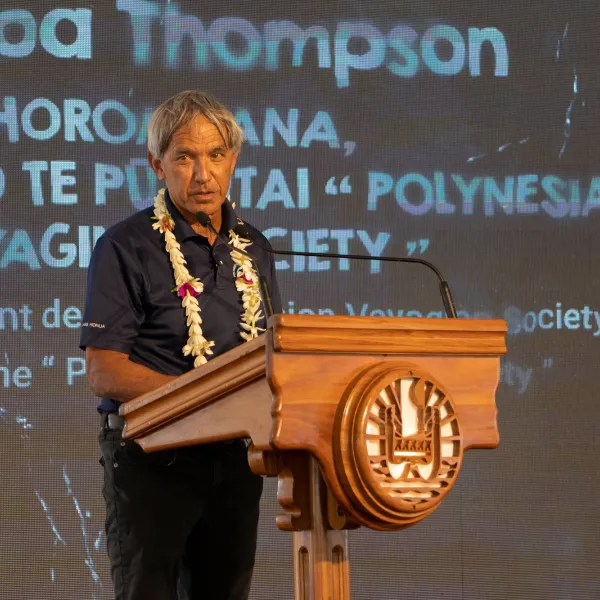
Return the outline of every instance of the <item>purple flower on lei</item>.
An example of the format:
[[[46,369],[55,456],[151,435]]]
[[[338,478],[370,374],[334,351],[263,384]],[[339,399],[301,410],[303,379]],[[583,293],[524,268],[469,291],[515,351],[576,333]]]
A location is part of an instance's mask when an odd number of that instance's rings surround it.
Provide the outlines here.
[[[177,287],[177,292],[179,297],[183,298],[188,294],[192,296],[197,296],[200,294],[194,288],[191,283],[187,282]]]

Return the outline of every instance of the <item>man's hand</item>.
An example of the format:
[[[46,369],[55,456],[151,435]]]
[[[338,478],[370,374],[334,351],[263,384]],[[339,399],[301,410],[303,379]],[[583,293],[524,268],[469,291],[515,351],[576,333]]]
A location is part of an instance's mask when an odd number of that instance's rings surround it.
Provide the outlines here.
[[[162,374],[129,360],[128,355],[119,352],[91,347],[86,347],[86,368],[89,385],[96,395],[124,402],[155,389],[177,378],[176,377]]]

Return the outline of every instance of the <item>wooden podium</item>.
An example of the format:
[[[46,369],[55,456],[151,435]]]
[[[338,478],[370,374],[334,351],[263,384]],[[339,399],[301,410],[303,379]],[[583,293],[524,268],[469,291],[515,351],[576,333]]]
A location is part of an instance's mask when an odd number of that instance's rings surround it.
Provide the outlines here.
[[[464,451],[473,448],[495,448],[499,442],[494,398],[500,372],[499,357],[505,353],[506,322],[498,320],[426,319],[291,315],[276,315],[270,318],[266,334],[238,347],[153,392],[131,400],[120,408],[126,422],[124,437],[134,439],[147,451],[239,438],[250,438],[249,463],[254,472],[279,478],[277,496],[284,513],[277,517],[278,528],[293,532],[295,598],[303,600],[349,600],[350,588],[347,530],[360,526],[385,531],[404,529],[429,515],[451,489],[461,469]]]

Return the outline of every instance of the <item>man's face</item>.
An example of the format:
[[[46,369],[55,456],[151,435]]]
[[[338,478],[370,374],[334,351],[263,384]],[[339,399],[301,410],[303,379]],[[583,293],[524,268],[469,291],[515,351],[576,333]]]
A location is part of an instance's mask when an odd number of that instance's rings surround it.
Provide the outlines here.
[[[149,163],[160,180],[166,183],[171,199],[187,221],[194,222],[197,211],[203,211],[220,224],[220,210],[226,196],[238,156],[228,149],[216,126],[208,121],[204,116],[198,116],[174,132],[161,160],[149,154]]]

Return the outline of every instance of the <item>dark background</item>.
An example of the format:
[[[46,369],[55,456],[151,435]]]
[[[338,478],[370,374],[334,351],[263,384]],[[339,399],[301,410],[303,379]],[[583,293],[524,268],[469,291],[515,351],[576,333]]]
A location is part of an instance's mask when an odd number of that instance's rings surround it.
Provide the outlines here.
[[[276,247],[299,250],[310,230],[327,230],[313,235],[333,251],[344,251],[329,235],[330,230],[347,230],[349,252],[367,252],[358,235],[390,236],[382,254],[422,256],[438,265],[451,284],[460,314],[508,319],[508,350],[497,395],[501,444],[497,451],[468,453],[459,481],[445,503],[428,520],[404,532],[383,534],[362,529],[351,534],[353,598],[518,599],[592,599],[600,596],[597,456],[599,446],[596,368],[600,325],[600,288],[595,274],[600,193],[593,193],[589,212],[581,212],[598,171],[599,14],[596,2],[513,1],[299,2],[46,2],[22,3],[3,0],[0,4],[0,380],[0,598],[104,599],[112,597],[104,548],[101,474],[95,437],[99,426],[94,400],[81,373],[69,381],[67,364],[80,369],[77,317],[58,327],[43,326],[44,311],[58,299],[61,309],[84,306],[86,247],[77,241],[150,203],[154,188],[142,166],[145,156],[143,116],[176,91],[192,88],[210,89],[237,113],[250,113],[259,143],[244,145],[231,191],[241,217],[267,232],[280,227],[287,235],[270,239]],[[353,264],[345,271],[333,260],[327,270],[289,269],[278,272],[285,310],[328,308],[337,315],[359,310],[440,312],[436,280],[413,266]],[[175,10],[208,30],[216,20],[237,18],[258,32],[257,60],[246,70],[218,59],[216,47],[208,43],[206,66],[196,67],[192,41],[181,44],[175,66],[168,67],[164,39]],[[412,77],[395,76],[386,65],[403,60],[390,46],[378,68],[350,69],[346,88],[336,76],[336,47],[346,44],[340,31],[341,22],[368,25],[384,40],[396,26],[412,27],[419,67]],[[496,27],[507,43],[508,75],[495,75],[497,57],[490,43],[483,45],[480,76],[471,76],[468,65],[454,75],[433,74],[422,58],[421,38],[437,24],[455,28],[469,51],[469,28]],[[253,598],[263,600],[292,598],[291,538],[275,528],[275,480],[266,485]],[[118,101],[136,116],[136,134],[126,143],[107,144],[87,121],[94,141],[67,140],[64,99],[80,99],[93,111],[104,100]],[[446,191],[435,196],[456,207],[452,213],[434,207],[417,216],[390,193],[379,198],[375,211],[368,208],[369,172],[387,173],[395,183],[408,173],[445,181]],[[278,69],[267,69],[264,30],[272,21],[290,21],[302,29],[320,25],[330,44],[331,68],[319,68],[316,40],[307,42],[300,66],[292,66],[292,44],[281,44]],[[27,161],[74,161],[76,182],[63,190],[77,195],[77,204],[52,204],[49,170],[42,173],[43,206],[36,206],[29,173],[22,166]],[[51,28],[47,15],[56,9],[91,9],[90,58],[57,58],[59,45],[77,44],[85,35],[66,19]],[[43,97],[59,108],[60,128],[49,140],[32,139],[23,126],[25,107]],[[279,168],[297,205],[296,168],[308,169],[310,207],[286,208],[280,187],[265,191],[262,208],[256,208],[272,170]],[[49,241],[49,254],[61,259],[61,244],[76,243],[79,256],[71,266],[49,266],[40,253],[45,231],[54,223],[68,224],[70,231]],[[135,63],[132,18],[125,9],[157,13],[148,30],[148,63]],[[264,127],[268,108],[288,125],[288,111],[298,110],[297,139],[274,133],[272,146],[265,144]],[[96,164],[112,165],[123,174],[123,185],[106,193],[106,205],[100,205],[94,175]],[[524,214],[516,201],[518,177],[554,178],[554,201],[540,182],[528,198],[531,214]],[[319,111],[327,114],[336,134],[305,147],[300,143]],[[482,178],[469,212],[451,177]],[[241,207],[240,169],[255,167],[250,207]],[[115,111],[106,112],[102,123],[113,136],[126,131],[127,121]],[[251,49],[242,35],[227,36],[228,52],[244,57]],[[40,108],[30,117],[33,128],[41,132],[52,124],[48,111]],[[405,188],[406,201],[423,208],[424,191],[414,184]],[[439,60],[450,62],[457,48],[442,40],[434,45]],[[350,54],[365,55],[374,47],[357,37],[346,43]],[[338,184],[348,175],[352,192],[326,193],[327,181]],[[25,57],[8,56],[28,39],[35,42]],[[485,202],[483,189],[487,185],[505,200]],[[17,124],[10,125],[12,103],[16,105]],[[357,144],[347,157],[345,141]],[[46,314],[46,325],[54,324],[54,313]]]

